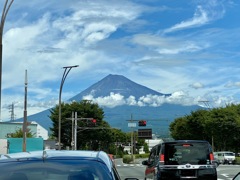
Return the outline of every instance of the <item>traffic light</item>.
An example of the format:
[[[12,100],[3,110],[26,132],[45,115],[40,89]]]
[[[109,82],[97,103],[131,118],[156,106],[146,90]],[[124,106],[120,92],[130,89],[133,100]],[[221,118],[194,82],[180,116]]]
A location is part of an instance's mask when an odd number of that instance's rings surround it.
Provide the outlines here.
[[[89,118],[86,123],[87,126],[90,127],[96,126],[97,120],[95,119]]]
[[[97,123],[96,119],[92,119],[91,122],[92,125],[95,126],[96,126],[96,121]]]
[[[146,126],[146,121],[144,120],[140,120],[139,122],[138,120],[138,125],[141,126]]]

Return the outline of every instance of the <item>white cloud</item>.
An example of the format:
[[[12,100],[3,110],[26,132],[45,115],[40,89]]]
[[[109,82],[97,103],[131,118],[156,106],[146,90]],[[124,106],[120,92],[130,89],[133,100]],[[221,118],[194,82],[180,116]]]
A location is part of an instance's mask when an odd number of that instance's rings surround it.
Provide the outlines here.
[[[225,83],[225,87],[230,88],[236,87],[240,87],[240,82],[233,82],[232,81],[228,82],[226,85]]]
[[[110,107],[110,108],[123,105],[138,106],[147,106],[158,107],[164,104],[164,103],[175,104],[186,106],[198,105],[201,106],[206,106],[206,104],[201,103],[204,102],[208,102],[208,106],[215,107],[219,107],[224,106],[230,103],[237,103],[232,96],[224,96],[205,94],[201,97],[202,96],[195,96],[195,97],[186,92],[182,91],[177,91],[173,93],[172,92],[171,96],[162,96],[154,95],[148,94],[150,95],[143,96],[138,99],[137,100],[134,96],[124,97],[123,95],[119,94],[114,94],[112,91],[109,96],[93,98],[95,97],[92,95],[88,95],[83,97],[83,99],[88,100],[90,100],[102,106]]]
[[[126,104],[125,99],[124,101],[124,96],[123,96],[119,94],[110,93],[110,95],[109,96],[101,97],[94,98],[92,95],[88,95],[83,97],[84,100],[90,100],[100,105],[101,106],[113,107]]]
[[[193,17],[191,19],[183,21],[165,30],[164,29],[164,33],[168,33],[172,32],[186,29],[196,27],[198,27],[209,23],[220,18],[222,18],[225,13],[225,10],[223,4],[222,6],[222,1],[214,0],[208,0],[204,1],[200,1],[201,4],[196,7]]]
[[[175,104],[192,105],[196,105],[196,102],[185,93],[181,91],[182,92],[175,92],[170,96],[169,97],[154,95],[148,94],[150,95],[143,96],[138,99],[137,99],[133,96],[125,97],[120,94],[114,94],[112,91],[109,96],[93,98],[95,97],[92,95],[88,95],[83,97],[83,99],[92,101],[99,104],[100,106],[115,107],[121,105],[141,106],[149,106],[156,107],[160,106],[165,103]]]
[[[203,84],[199,82],[196,82],[190,85],[189,86],[195,89],[203,88],[205,86]]]
[[[137,99],[133,96],[123,97],[119,94],[114,94],[96,99],[96,102],[113,107],[117,105],[125,104],[143,106],[159,106],[163,103],[195,104],[200,100],[206,98],[212,101],[214,106],[225,105],[224,101],[235,102],[239,100],[239,79],[238,75],[239,69],[239,47],[235,41],[239,35],[239,21],[232,21],[234,12],[238,12],[239,5],[229,6],[226,0],[201,0],[188,2],[176,8],[182,10],[183,16],[175,18],[177,11],[171,11],[175,7],[170,3],[164,4],[164,10],[160,0],[158,6],[154,6],[150,3],[143,3],[139,1],[124,0],[118,1],[100,0],[83,1],[75,0],[68,1],[64,0],[60,3],[56,0],[42,0],[25,3],[15,1],[9,12],[5,25],[3,40],[3,106],[2,119],[9,117],[7,105],[15,101],[23,103],[24,87],[24,71],[28,69],[29,87],[29,115],[42,109],[58,103],[58,97],[59,87],[63,71],[60,67],[79,64],[79,67],[71,71],[66,80],[62,97],[63,101],[72,97],[109,74],[121,74],[133,81],[164,93],[172,93],[172,96],[166,98],[148,95]],[[19,117],[23,115],[22,110],[18,104],[16,111]],[[182,31],[178,33],[158,34],[164,31],[169,32]],[[227,10],[232,13],[225,13],[225,8],[232,8]],[[166,13],[170,18],[166,21]],[[214,21],[221,18],[221,21]]]
[[[201,7],[203,6],[198,6],[196,10],[193,18],[189,20],[181,22],[182,23],[177,24],[170,28],[165,30],[164,33],[169,33],[171,32],[193,27],[200,26],[209,22],[209,18],[207,12]]]

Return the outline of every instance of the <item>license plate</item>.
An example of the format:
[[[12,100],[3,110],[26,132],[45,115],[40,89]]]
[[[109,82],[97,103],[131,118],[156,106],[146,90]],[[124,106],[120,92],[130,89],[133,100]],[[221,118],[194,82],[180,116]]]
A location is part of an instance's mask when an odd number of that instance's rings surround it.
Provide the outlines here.
[[[195,177],[195,173],[196,175],[195,170],[181,170],[180,175],[183,177]]]

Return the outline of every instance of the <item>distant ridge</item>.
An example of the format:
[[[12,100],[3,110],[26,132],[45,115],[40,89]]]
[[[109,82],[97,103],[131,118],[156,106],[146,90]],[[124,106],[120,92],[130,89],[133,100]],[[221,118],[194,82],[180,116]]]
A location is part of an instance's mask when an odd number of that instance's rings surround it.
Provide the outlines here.
[[[153,90],[142,85],[136,83],[121,75],[116,75],[110,74],[104,78],[91,86],[85,90],[73,97],[69,99],[71,101],[76,100],[74,101],[79,101],[83,99],[83,97],[90,94],[94,97],[103,97],[111,95],[109,94],[111,93],[120,94],[127,98],[130,96],[133,96],[138,99],[139,98],[150,94],[153,95],[164,96],[168,96],[171,94],[163,94],[159,92]]]

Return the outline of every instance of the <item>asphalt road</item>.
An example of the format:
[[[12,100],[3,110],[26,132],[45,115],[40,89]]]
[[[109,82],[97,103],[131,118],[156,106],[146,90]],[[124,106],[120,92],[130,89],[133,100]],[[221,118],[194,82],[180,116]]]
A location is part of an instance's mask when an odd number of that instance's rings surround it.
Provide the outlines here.
[[[141,163],[141,160],[136,160],[135,164],[124,164],[122,161],[122,159],[116,159],[115,161],[116,167],[122,180],[123,180],[127,177],[134,177],[139,179],[140,180],[144,180],[144,176],[145,166],[144,167]],[[218,180],[232,180],[233,177],[239,172],[240,172],[240,165],[221,165],[217,168],[218,174]]]

